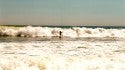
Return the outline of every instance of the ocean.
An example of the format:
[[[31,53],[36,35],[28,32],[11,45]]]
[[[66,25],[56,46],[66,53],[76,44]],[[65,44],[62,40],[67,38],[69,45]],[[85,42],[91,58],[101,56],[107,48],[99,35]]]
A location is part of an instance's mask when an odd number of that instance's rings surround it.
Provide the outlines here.
[[[125,70],[125,26],[0,26],[0,70]],[[62,32],[60,36],[60,31]]]

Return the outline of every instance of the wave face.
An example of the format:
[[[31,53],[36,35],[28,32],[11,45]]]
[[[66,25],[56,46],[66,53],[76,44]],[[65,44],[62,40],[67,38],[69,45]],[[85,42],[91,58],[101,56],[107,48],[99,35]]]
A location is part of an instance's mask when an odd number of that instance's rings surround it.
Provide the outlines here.
[[[60,32],[59,34],[60,30],[62,32],[62,36],[65,37],[75,37],[73,38],[78,37],[125,37],[125,29],[113,29],[97,28],[93,28],[79,27],[65,28],[61,28],[53,27],[55,28],[47,27],[36,27],[28,26],[26,27],[21,27],[16,29],[12,28],[4,27],[5,28],[0,28],[0,36],[13,36],[28,37],[54,37],[58,36],[56,37],[60,36]]]

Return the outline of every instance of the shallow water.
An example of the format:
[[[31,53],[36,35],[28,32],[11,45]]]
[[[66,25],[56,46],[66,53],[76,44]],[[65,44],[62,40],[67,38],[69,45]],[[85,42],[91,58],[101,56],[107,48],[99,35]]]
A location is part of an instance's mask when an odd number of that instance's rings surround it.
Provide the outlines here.
[[[26,27],[15,27],[17,28],[11,27],[1,27],[0,30],[0,70],[125,70],[125,31],[124,27],[100,27],[102,28],[94,27],[88,27],[90,28],[82,27],[36,27],[28,26]],[[59,31],[63,31],[62,32],[63,37],[59,39]]]
[[[66,37],[59,39],[61,38],[55,37],[38,37],[34,38],[28,37],[0,37],[0,70],[125,70],[125,38],[111,37],[94,37],[72,38]]]

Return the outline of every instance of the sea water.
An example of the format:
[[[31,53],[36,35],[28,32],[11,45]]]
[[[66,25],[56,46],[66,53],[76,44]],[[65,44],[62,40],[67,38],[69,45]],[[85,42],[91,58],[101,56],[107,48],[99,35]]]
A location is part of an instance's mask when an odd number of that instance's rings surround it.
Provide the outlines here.
[[[24,27],[14,28],[8,27],[0,28],[0,70],[125,70],[125,31],[124,27],[98,27],[100,26],[94,27],[45,27],[41,27],[36,26],[36,27],[31,26],[28,26]],[[59,39],[59,31],[63,31],[62,32],[63,37]]]

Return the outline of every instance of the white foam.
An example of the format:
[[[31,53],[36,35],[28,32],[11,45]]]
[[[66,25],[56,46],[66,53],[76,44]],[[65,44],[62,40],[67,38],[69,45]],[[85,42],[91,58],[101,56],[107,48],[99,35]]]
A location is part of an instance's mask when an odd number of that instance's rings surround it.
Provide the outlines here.
[[[15,58],[0,58],[0,69],[3,70],[125,70],[125,64],[124,62],[120,62],[116,60],[117,61],[113,60],[113,61],[108,59],[111,59],[109,58],[102,58],[94,57],[93,59],[89,59],[89,60],[83,57],[72,57],[74,56],[68,57],[66,56],[64,57],[56,55],[44,56],[45,55],[37,57],[23,56],[25,57],[19,56]],[[114,59],[116,59],[115,57]]]
[[[25,27],[22,27],[18,29],[9,28],[1,29],[0,30],[0,35],[7,36],[18,36],[33,37],[39,37],[50,36],[48,37],[55,36],[59,36],[59,31],[62,31],[63,36],[74,37],[125,37],[125,29],[112,29],[96,28],[94,29],[90,28],[86,28],[82,27],[84,28],[77,27],[64,29],[62,28],[56,28],[40,27],[36,27],[29,26]]]
[[[97,41],[98,42],[74,41],[53,41],[55,42],[49,41],[42,41],[40,42],[22,42],[24,43],[18,42],[4,42],[0,43],[0,70],[125,70],[125,60],[124,45],[125,47],[124,41],[118,41],[114,42],[112,41],[106,42],[108,43]],[[123,50],[122,53],[118,52],[112,52],[117,50]]]

